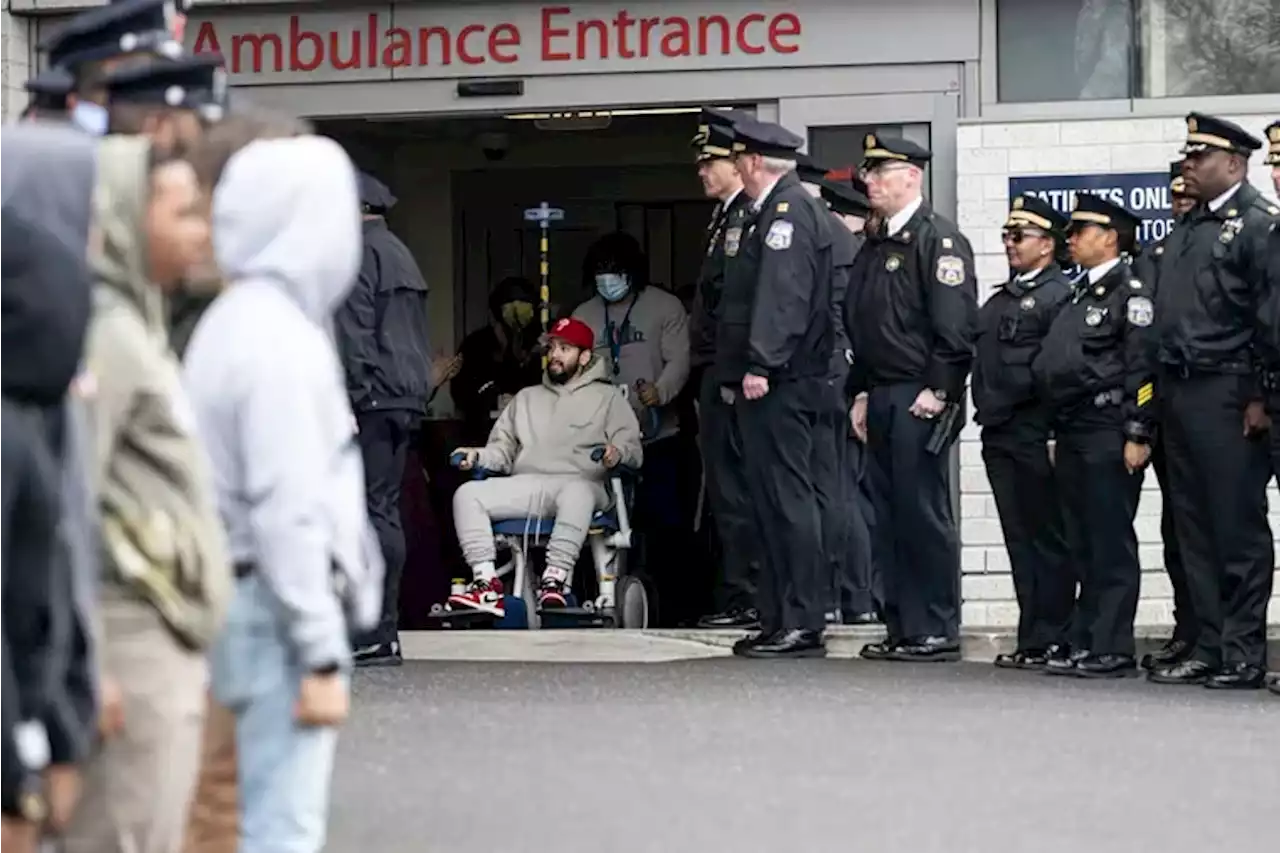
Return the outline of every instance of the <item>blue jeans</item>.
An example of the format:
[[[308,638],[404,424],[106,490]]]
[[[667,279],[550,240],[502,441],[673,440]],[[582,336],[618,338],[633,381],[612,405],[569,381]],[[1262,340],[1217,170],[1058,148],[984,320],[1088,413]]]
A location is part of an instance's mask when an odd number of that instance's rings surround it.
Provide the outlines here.
[[[325,841],[330,784],[337,739],[336,728],[300,728],[293,716],[303,672],[287,641],[281,606],[257,574],[238,580],[224,628],[212,652],[211,677],[215,699],[235,714],[240,834],[239,853],[318,853]]]

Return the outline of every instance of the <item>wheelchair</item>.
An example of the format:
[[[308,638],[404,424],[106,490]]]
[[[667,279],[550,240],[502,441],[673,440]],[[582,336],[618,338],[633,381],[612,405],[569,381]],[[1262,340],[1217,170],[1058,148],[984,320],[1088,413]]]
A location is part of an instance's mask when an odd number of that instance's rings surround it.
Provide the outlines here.
[[[507,551],[510,557],[497,567],[497,574],[507,589],[503,617],[468,609],[452,609],[446,604],[432,604],[429,620],[442,629],[476,628],[521,629],[558,628],[608,628],[641,629],[649,627],[650,595],[642,578],[628,571],[628,557],[633,548],[635,535],[629,519],[639,471],[621,465],[609,480],[614,507],[594,514],[585,544],[595,570],[596,597],[578,604],[571,595],[568,607],[539,609],[537,601],[539,579],[534,571],[532,551],[544,549],[554,526],[554,518],[512,518],[491,521],[498,553]],[[483,469],[473,469],[473,480],[503,475]],[[592,452],[592,461],[602,462],[605,450],[601,446]],[[464,456],[457,452],[450,457],[450,465],[460,467]]]

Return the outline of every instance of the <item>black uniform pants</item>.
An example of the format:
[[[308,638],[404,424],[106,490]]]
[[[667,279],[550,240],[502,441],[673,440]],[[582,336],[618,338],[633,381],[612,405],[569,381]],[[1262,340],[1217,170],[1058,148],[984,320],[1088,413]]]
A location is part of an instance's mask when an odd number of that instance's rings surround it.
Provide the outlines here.
[[[867,473],[867,450],[859,440],[847,434],[847,420],[841,438],[845,449],[846,499],[849,513],[843,574],[837,577],[838,602],[843,613],[852,614],[883,610],[884,597],[881,575],[873,559],[873,546],[874,517]]]
[[[1095,654],[1135,654],[1134,628],[1141,578],[1136,532],[1133,525],[1144,474],[1130,474],[1125,467],[1123,455],[1124,440],[1119,407],[1096,409],[1089,405],[1067,412],[1056,421],[1055,471],[1062,501],[1069,550],[1080,576],[1079,598],[1072,631],[1074,644]]]
[[[1038,410],[1015,414],[1011,421],[982,430],[982,455],[995,500],[1010,561],[1015,592],[1020,610],[1016,648],[1023,651],[1044,650],[1052,644],[1067,642],[1066,631],[1074,609],[1078,578],[1069,558],[1054,467],[1048,457],[1046,414]]]
[[[735,408],[743,443],[743,455],[756,527],[764,549],[756,600],[764,632],[798,629],[823,631],[830,587],[830,571],[823,554],[822,529],[815,479],[820,456],[819,443],[830,439],[830,428],[819,429],[820,420],[831,409],[824,394],[826,383],[819,379],[773,382],[767,395],[753,402],[739,396]]]
[[[918,383],[900,383],[872,388],[869,394],[867,412],[869,463],[875,519],[873,561],[882,573],[885,599],[885,619],[890,641],[927,637],[959,638],[960,589],[959,546],[950,493],[950,453],[931,454],[925,449],[936,422],[915,417],[909,410],[923,386]]]
[[[1173,639],[1191,643],[1195,642],[1199,632],[1199,625],[1192,602],[1186,571],[1177,537],[1173,501],[1173,486],[1170,480],[1165,437],[1160,435],[1154,445],[1151,458],[1151,465],[1161,489],[1161,523],[1160,527],[1163,549],[1163,564],[1171,583],[1174,600],[1174,613],[1175,623]]]
[[[865,455],[862,445],[849,435],[848,405],[844,405],[841,390],[835,411],[818,425],[819,432],[830,432],[830,441],[824,441],[820,435],[815,436],[818,454],[815,483],[822,521],[823,548],[831,575],[831,593],[828,610],[838,609],[846,615],[873,611],[878,607],[879,596],[873,589],[870,529],[866,509],[867,498],[862,488]]]
[[[1187,378],[1167,376],[1162,387],[1165,417],[1163,426],[1177,538],[1182,552],[1192,604],[1200,626],[1195,658],[1214,666],[1243,663],[1266,665],[1266,612],[1273,585],[1274,560],[1272,536],[1267,519],[1266,487],[1271,475],[1268,436],[1244,438],[1242,426],[1246,397],[1244,379],[1233,375],[1198,374]]]
[[[814,437],[814,483],[821,521],[822,549],[827,588],[830,592],[825,608],[831,610],[840,607],[839,586],[842,577],[846,574],[847,550],[846,545],[850,532],[852,509],[848,500],[847,479],[844,469],[847,462],[847,452],[845,438],[847,419],[835,409],[820,414]]]
[[[725,609],[755,607],[758,556],[756,530],[744,465],[742,440],[733,405],[722,394],[722,388],[709,369],[703,379],[700,397],[700,436],[707,498],[715,524],[723,565],[720,598]],[[739,389],[727,389],[740,398]]]
[[[359,433],[357,437],[361,448],[365,474],[367,511],[378,538],[385,564],[382,611],[379,627],[367,635],[356,639],[358,646],[392,642],[397,636],[400,585],[406,557],[406,545],[400,510],[400,498],[409,441],[419,416],[410,411],[361,412],[358,416]]]
[[[686,506],[680,493],[683,444],[679,434],[645,443],[643,466],[635,497],[634,526],[640,533],[643,549],[645,571],[653,583],[657,604],[657,626],[673,628],[683,621],[696,620],[701,612],[690,612],[689,606],[696,603],[685,594],[690,578],[689,563],[692,516],[685,517]]]

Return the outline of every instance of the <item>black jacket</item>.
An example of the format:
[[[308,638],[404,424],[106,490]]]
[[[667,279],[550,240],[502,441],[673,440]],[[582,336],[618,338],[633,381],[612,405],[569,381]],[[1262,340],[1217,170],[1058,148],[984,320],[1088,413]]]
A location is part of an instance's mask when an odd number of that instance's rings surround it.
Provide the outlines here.
[[[726,258],[725,251],[725,232],[752,203],[745,191],[740,191],[726,204],[717,204],[707,228],[703,260],[699,270],[689,325],[692,368],[696,371],[713,363],[716,351],[716,330],[719,319],[719,308],[723,290]],[[696,381],[687,384],[697,387]]]
[[[902,230],[888,237],[884,223],[867,235],[867,244],[859,251],[851,277],[851,290],[845,301],[844,318],[855,360],[850,376],[850,392],[861,392],[877,385],[917,381],[927,388],[945,392],[949,401],[960,400],[972,361],[977,312],[976,287],[972,248],[956,226],[923,201]]]
[[[427,286],[410,251],[388,228],[384,218],[365,219],[363,259],[358,281],[336,316],[337,337],[353,408],[358,413],[386,410],[405,410],[424,414],[431,391],[431,359],[427,326]]]
[[[1127,440],[1148,444],[1154,437],[1157,418],[1155,377],[1150,338],[1156,309],[1149,288],[1135,276],[1129,264],[1122,260],[1093,284],[1086,278],[1077,283],[1074,294],[1056,315],[1031,367],[1038,392],[1057,414],[1067,413],[1083,407],[1106,413],[1114,412]]]
[[[747,372],[779,381],[807,378],[824,379],[829,369],[834,337],[832,326],[833,238],[834,223],[828,210],[810,195],[793,172],[781,177],[753,214],[750,209],[726,228],[725,240],[727,263],[717,334],[716,375],[719,382],[736,386]]]
[[[1214,212],[1203,203],[1181,218],[1163,244],[1156,301],[1156,324],[1154,328],[1160,362],[1174,370],[1251,375],[1256,367],[1255,334],[1260,308],[1265,302],[1269,238],[1280,211],[1247,183]]]
[[[3,517],[2,593],[4,664],[3,774],[5,811],[13,810],[18,787],[37,770],[17,748],[13,727],[20,722],[43,724],[53,762],[68,763],[84,759],[94,731],[96,698],[88,607],[96,577],[96,531],[66,502],[85,492],[64,488],[69,481],[84,486],[85,469],[63,470],[69,459],[62,454],[71,426],[66,419],[67,391],[80,363],[90,312],[90,286],[86,255],[95,171],[95,141],[70,127],[29,124],[5,128],[0,146],[3,205],[2,373]]]
[[[971,388],[975,409],[975,421],[985,427],[997,427],[1024,413],[1047,418],[1047,408],[1037,395],[1031,367],[1056,316],[1072,296],[1071,284],[1057,264],[1052,263],[1027,280],[1021,280],[1016,276],[996,290],[979,309],[976,348]]]
[[[541,360],[537,346],[538,328],[535,324],[527,328],[520,354],[511,337],[512,331],[505,327],[502,340],[492,324],[469,334],[463,341],[459,352],[462,357],[462,366],[450,386],[451,396],[463,419],[469,440],[484,443],[495,420],[492,416],[502,395],[514,395],[524,388],[541,383],[542,371]]]

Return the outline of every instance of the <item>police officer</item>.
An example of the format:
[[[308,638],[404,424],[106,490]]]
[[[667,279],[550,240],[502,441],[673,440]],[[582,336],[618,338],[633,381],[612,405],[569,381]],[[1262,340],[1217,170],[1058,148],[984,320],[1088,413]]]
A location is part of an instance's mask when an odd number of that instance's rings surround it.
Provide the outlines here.
[[[959,661],[959,545],[951,502],[949,449],[960,428],[958,412],[972,358],[977,308],[972,249],[955,225],[932,209],[922,196],[923,173],[932,153],[906,139],[866,135],[862,173],[878,223],[856,260],[845,305],[845,321],[854,355],[849,388],[856,395],[852,413],[854,432],[867,443],[875,518],[874,560],[884,577],[887,640],[863,647],[863,658],[901,661]]]
[[[52,33],[39,47],[46,52],[49,67],[65,69],[74,77],[74,85],[66,100],[72,122],[93,135],[104,135],[108,128],[106,80],[112,71],[137,63],[144,63],[156,56],[176,57],[182,55],[182,46],[174,37],[178,16],[189,4],[184,0],[124,0],[83,12]]]
[[[188,151],[198,144],[206,126],[223,118],[227,99],[227,77],[222,58],[214,53],[174,58],[157,58],[142,64],[128,66],[110,73],[105,81],[109,114],[108,133],[137,134],[149,136],[156,150],[168,154]]]
[[[1182,550],[1193,607],[1201,625],[1195,649],[1189,659],[1152,670],[1151,681],[1166,684],[1203,684],[1216,688],[1259,688],[1264,682],[1266,610],[1274,571],[1272,536],[1267,523],[1266,484],[1270,477],[1263,393],[1254,374],[1257,357],[1255,318],[1264,297],[1267,239],[1280,211],[1246,181],[1248,158],[1262,143],[1235,123],[1196,113],[1188,115],[1183,171],[1186,191],[1198,205],[1180,221],[1164,244],[1156,309],[1158,349],[1161,371],[1163,426],[1177,537]]]
[[[1269,331],[1269,336],[1264,336],[1264,383],[1267,393],[1267,410],[1271,420],[1270,447],[1272,473],[1280,482],[1280,395],[1280,225],[1273,225],[1268,238],[1267,259],[1268,296],[1262,307],[1261,328]],[[1280,196],[1280,120],[1268,126],[1266,130],[1269,148],[1266,163],[1270,165],[1274,190]],[[1273,693],[1280,694],[1280,674],[1272,674],[1267,687]]]
[[[762,626],[761,634],[741,643],[734,651],[749,657],[803,657],[824,655],[825,607],[829,585],[821,551],[821,524],[814,482],[818,420],[831,407],[826,378],[833,347],[832,312],[832,220],[824,206],[805,190],[795,172],[797,152],[804,140],[780,126],[745,119],[735,124],[735,163],[752,202],[751,215],[735,246],[725,245],[728,262],[718,334],[726,357],[717,359],[718,376],[738,398],[734,408],[743,442],[743,455],[757,529],[763,545],[757,604]]]
[[[821,510],[824,548],[831,570],[832,595],[828,621],[846,624],[872,624],[878,621],[872,583],[871,546],[869,528],[861,489],[865,467],[861,444],[851,436],[847,380],[852,354],[843,321],[843,307],[854,262],[865,241],[862,231],[869,209],[864,183],[848,170],[826,170],[802,160],[797,171],[807,187],[829,207],[835,224],[833,228],[833,296],[834,350],[828,375],[833,407],[824,420],[832,435],[819,462],[817,486]]]
[[[1140,584],[1140,567],[1133,521],[1156,424],[1150,333],[1154,310],[1150,292],[1120,256],[1133,251],[1138,219],[1124,209],[1095,195],[1079,195],[1071,217],[1067,235],[1073,259],[1086,271],[1071,299],[1055,317],[1031,366],[1038,391],[1052,410],[1056,446],[1055,471],[1067,523],[1068,546],[1080,572],[1080,591],[1073,630],[1075,649],[1059,648],[1046,661],[1046,672],[1095,678],[1122,677],[1136,669],[1133,629]]]
[[[1001,236],[1013,277],[986,300],[979,312],[978,333],[972,383],[976,422],[982,426],[982,453],[1008,552],[1020,614],[1015,652],[996,656],[996,667],[1039,670],[1066,639],[1065,632],[1074,607],[1077,579],[1070,564],[1053,468],[1048,453],[1052,413],[1035,388],[1030,367],[1055,317],[1072,296],[1072,286],[1056,261],[1059,244],[1065,240],[1066,218],[1032,193],[1014,198]]]
[[[744,113],[703,109],[699,129],[692,142],[697,152],[698,173],[706,194],[717,201],[707,232],[704,259],[699,272],[690,327],[691,360],[698,385],[700,434],[706,492],[719,544],[722,568],[717,597],[722,609],[699,620],[700,628],[758,629],[759,615],[755,605],[758,546],[742,456],[742,442],[733,412],[731,391],[726,397],[714,366],[720,346],[716,331],[720,322],[727,246],[737,253],[750,202],[732,158],[733,120],[747,118]]]
[[[1141,667],[1146,670],[1179,662],[1191,654],[1199,629],[1192,605],[1176,531],[1164,440],[1158,433],[1152,444],[1151,466],[1155,473],[1161,489],[1161,534],[1163,549],[1163,563],[1173,589],[1175,626],[1172,637],[1157,650],[1143,657]],[[1132,260],[1136,276],[1155,293],[1160,287],[1159,271],[1168,235],[1144,249]],[[1187,195],[1182,174],[1182,159],[1170,163],[1170,188],[1172,212],[1175,220],[1179,220],[1195,206],[1195,199]]]
[[[67,113],[66,100],[74,85],[74,78],[63,68],[54,67],[45,69],[24,83],[24,88],[29,94],[28,104],[22,114],[22,120],[65,121]]]

